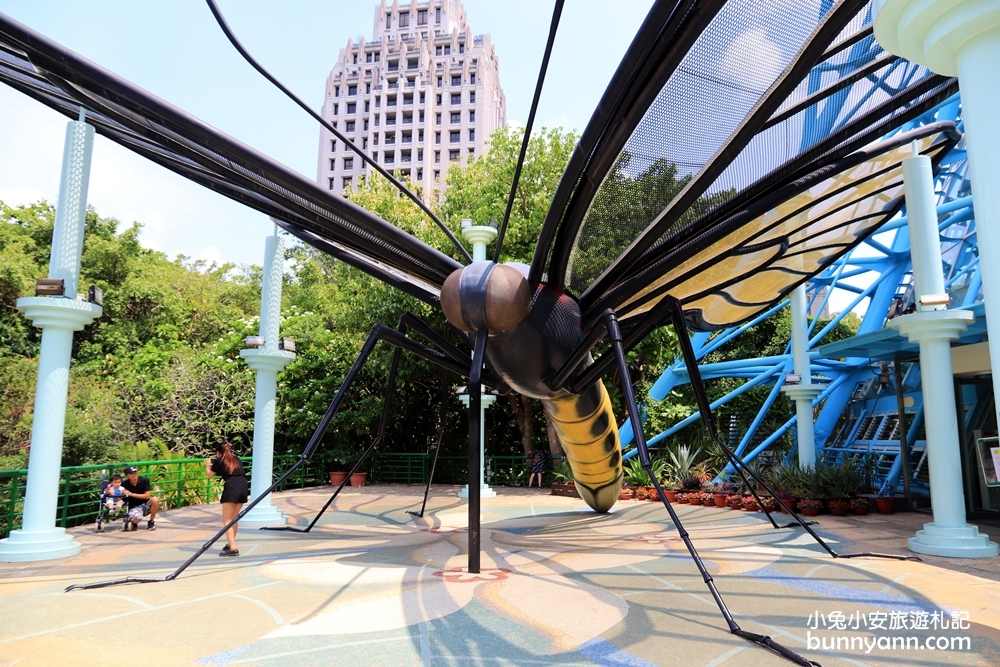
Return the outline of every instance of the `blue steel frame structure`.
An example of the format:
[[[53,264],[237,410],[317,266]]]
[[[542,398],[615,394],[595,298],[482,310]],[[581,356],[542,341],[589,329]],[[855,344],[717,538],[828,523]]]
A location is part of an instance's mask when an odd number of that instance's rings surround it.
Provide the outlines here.
[[[903,459],[898,445],[884,444],[874,452],[861,427],[870,423],[861,418],[847,420],[848,428],[834,433],[851,401],[864,395],[874,377],[871,357],[824,358],[816,353],[817,344],[853,309],[868,300],[858,336],[884,330],[890,318],[912,304],[912,278],[905,207],[901,214],[807,283],[808,312],[822,312],[835,292],[846,293],[853,298],[820,330],[818,317],[811,320],[808,330],[813,381],[826,386],[812,404],[820,409],[815,425],[817,460],[835,462],[844,456],[874,454],[882,465],[879,493],[894,493],[902,478]],[[952,298],[951,307],[975,308],[981,318],[982,284],[964,140],[945,159],[936,180],[941,247],[946,287]],[[794,372],[790,342],[783,355],[699,365],[703,379],[736,378],[746,382],[711,404],[713,412],[754,387],[772,385],[772,389],[734,449],[744,462],[752,461],[790,431],[794,436],[797,419],[793,411],[782,424],[754,446],[750,447],[779,394],[786,375]],[[861,105],[867,95],[851,98],[849,86],[812,114],[803,137],[803,146],[837,129],[836,121],[846,104]],[[690,337],[699,360],[790,305],[787,299],[743,325],[712,333],[696,333]],[[647,394],[653,403],[664,401],[675,387],[690,381],[683,359],[678,358],[665,370]],[[958,93],[929,112],[898,129],[893,135],[939,120],[952,120],[963,130],[960,99]],[[871,35],[852,46],[852,68],[860,67],[856,60],[877,65],[883,52]],[[907,448],[914,448],[923,423],[923,409],[918,400],[914,410],[907,413]],[[697,411],[647,440],[653,446],[701,419]],[[875,81],[867,94],[887,84],[893,74],[907,82],[910,72],[896,72],[897,68],[916,68],[910,63],[898,62]],[[896,412],[894,393],[874,397],[885,412]],[[622,446],[626,449],[634,438],[630,423],[619,429]],[[818,91],[824,71],[819,67],[810,75],[810,92]],[[911,474],[916,480],[920,459],[918,455],[911,466]],[[907,377],[903,385],[913,387],[916,372]],[[622,458],[635,456],[636,450],[628,450]],[[732,475],[732,465],[724,471]]]

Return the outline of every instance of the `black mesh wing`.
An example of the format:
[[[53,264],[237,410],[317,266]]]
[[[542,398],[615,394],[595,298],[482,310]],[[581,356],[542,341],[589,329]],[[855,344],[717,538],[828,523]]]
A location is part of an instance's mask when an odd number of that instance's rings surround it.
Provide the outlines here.
[[[601,309],[631,303],[634,296],[655,279],[653,268],[669,271],[662,261],[687,243],[733,221],[749,207],[810,174],[841,159],[929,109],[957,90],[956,82],[882,51],[871,36],[870,6],[866,0],[779,2],[743,0],[693,2],[662,0],[653,7],[580,141],[547,215],[532,264],[532,277],[563,285],[580,296],[585,324]]]
[[[461,264],[386,221],[343,198],[327,192],[311,181],[5,16],[0,13],[0,80],[71,118],[78,118],[80,106],[86,109],[86,120],[102,135],[179,174],[268,215],[304,241],[328,252],[335,248],[342,259],[435,306],[438,302],[440,284]]]
[[[611,302],[618,303],[618,312],[624,319],[647,311],[668,295],[680,300],[692,329],[710,330],[728,327],[750,319],[862,241],[895,214],[903,204],[902,161],[917,151],[930,157],[934,168],[961,137],[952,122],[941,122],[902,134],[857,152],[785,186],[696,237],[678,245],[643,272],[623,282],[598,303],[596,310]]]

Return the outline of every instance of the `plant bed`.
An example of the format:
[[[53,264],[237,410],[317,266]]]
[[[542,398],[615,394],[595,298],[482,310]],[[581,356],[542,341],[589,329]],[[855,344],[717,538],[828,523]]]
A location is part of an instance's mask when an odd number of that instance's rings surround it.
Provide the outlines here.
[[[574,497],[579,498],[580,496],[577,490],[574,482],[553,482],[551,486],[551,495],[565,497]]]

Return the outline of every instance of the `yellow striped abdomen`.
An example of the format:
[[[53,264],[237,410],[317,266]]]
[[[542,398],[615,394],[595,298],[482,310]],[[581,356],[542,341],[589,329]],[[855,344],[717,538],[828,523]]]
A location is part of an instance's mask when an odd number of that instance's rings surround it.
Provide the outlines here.
[[[578,491],[583,499],[598,512],[607,512],[617,501],[621,486],[622,472],[620,445],[615,421],[609,396],[601,380],[597,380],[589,389],[579,395],[568,395],[563,397],[543,400],[543,405],[552,422],[572,469]]]

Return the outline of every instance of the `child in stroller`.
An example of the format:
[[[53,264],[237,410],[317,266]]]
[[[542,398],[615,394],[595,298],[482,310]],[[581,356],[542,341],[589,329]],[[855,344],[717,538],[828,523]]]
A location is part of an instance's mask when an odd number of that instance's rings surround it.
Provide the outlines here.
[[[106,479],[106,471],[102,471],[102,476],[100,498],[100,504],[98,512],[96,532],[103,532],[103,524],[108,521],[123,520],[126,516],[127,512],[124,508],[125,490],[122,486],[122,476],[117,474],[111,476],[110,480]]]

